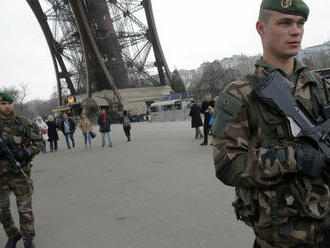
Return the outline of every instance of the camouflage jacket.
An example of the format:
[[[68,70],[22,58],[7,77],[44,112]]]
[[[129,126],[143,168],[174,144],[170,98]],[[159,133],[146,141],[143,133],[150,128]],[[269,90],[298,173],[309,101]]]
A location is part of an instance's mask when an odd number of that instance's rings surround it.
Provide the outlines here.
[[[292,137],[288,121],[257,99],[253,91],[255,85],[259,82],[270,72],[277,70],[285,77],[292,90],[294,97],[299,100],[312,115],[316,117],[320,116],[320,104],[326,104],[326,99],[320,76],[310,71],[296,59],[294,72],[290,76],[286,76],[284,72],[267,64],[260,59],[256,63],[255,73],[231,84],[220,94],[216,103],[213,130],[214,163],[216,170],[216,175],[224,184],[236,187],[236,200],[233,204],[238,218],[243,220],[246,224],[261,228],[270,226],[275,223],[279,224],[286,223],[290,217],[311,217],[317,219],[323,218],[329,212],[329,184],[319,179],[310,179],[297,172],[294,151],[297,141]]]
[[[30,157],[27,163],[28,163],[24,168],[25,172],[30,172],[31,165],[30,163],[34,156],[38,154],[42,149],[45,143],[41,136],[39,128],[34,124],[30,124],[26,118],[13,114],[8,118],[4,120],[0,112],[0,134],[3,139],[11,144],[16,149],[26,149],[29,153]],[[7,159],[3,155],[0,158],[0,175],[9,172],[19,173],[19,170],[13,168]]]

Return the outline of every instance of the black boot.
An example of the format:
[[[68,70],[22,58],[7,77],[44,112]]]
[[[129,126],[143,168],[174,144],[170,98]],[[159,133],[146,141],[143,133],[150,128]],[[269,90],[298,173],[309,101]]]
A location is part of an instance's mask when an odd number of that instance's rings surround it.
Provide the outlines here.
[[[18,241],[22,238],[22,235],[20,234],[16,235],[15,237],[9,238],[5,247],[6,248],[16,248],[16,245]]]
[[[130,142],[131,141],[131,137],[129,136],[128,138],[128,142]]]
[[[28,240],[24,240],[24,247],[27,248],[35,248],[35,246],[32,239],[26,239]]]

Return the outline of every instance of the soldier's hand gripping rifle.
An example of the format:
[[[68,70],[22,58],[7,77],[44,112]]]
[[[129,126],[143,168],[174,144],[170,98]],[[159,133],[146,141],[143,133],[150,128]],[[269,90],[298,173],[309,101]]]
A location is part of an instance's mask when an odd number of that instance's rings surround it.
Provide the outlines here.
[[[22,166],[20,162],[17,161],[12,152],[9,148],[6,142],[0,137],[0,150],[6,157],[14,169],[19,169],[24,177],[28,180],[30,180],[26,173],[24,171]]]
[[[324,116],[324,121],[320,123],[314,119],[303,106],[300,102],[296,100],[292,94],[291,89],[287,82],[278,71],[276,71],[271,73],[256,87],[254,91],[258,98],[268,105],[275,109],[278,113],[287,118],[290,123],[292,135],[296,138],[307,141],[307,147],[296,147],[297,165],[298,169],[306,175],[313,177],[319,176],[325,165],[325,161],[330,161],[330,139],[329,135],[330,129],[330,121],[329,117]],[[329,103],[322,107],[323,110],[327,110]]]

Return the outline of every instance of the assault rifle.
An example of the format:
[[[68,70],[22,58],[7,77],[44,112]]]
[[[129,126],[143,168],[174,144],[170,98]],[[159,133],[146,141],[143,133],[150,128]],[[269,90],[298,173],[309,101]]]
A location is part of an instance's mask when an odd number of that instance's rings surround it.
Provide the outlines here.
[[[276,110],[279,113],[287,118],[290,123],[292,135],[296,138],[307,140],[313,144],[317,149],[317,147],[325,154],[328,159],[330,158],[330,139],[329,135],[330,131],[330,119],[324,118],[325,120],[320,123],[307,111],[299,101],[294,98],[291,92],[291,89],[287,82],[277,70],[271,73],[256,87],[254,91],[259,99]]]
[[[24,171],[22,166],[21,163],[16,160],[12,152],[9,148],[7,142],[5,142],[0,136],[0,152],[4,154],[14,169],[19,169],[24,177],[29,181],[30,180],[29,178]]]

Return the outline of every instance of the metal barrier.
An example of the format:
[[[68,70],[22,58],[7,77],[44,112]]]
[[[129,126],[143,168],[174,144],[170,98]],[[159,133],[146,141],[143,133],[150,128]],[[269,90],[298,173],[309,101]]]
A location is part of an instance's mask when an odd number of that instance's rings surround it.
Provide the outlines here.
[[[189,119],[189,113],[190,109],[185,109],[183,110],[164,111],[161,111],[156,114],[158,115],[152,115],[152,121],[160,122],[173,121],[183,121]]]

